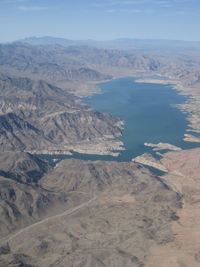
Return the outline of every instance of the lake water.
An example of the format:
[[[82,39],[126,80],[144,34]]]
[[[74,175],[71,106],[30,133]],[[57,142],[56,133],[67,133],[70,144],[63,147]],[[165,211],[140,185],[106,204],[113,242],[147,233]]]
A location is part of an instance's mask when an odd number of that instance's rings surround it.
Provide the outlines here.
[[[169,85],[144,83],[136,83],[133,78],[127,77],[129,78],[122,78],[99,84],[101,90],[101,94],[96,94],[86,98],[82,101],[96,110],[103,112],[106,112],[121,119],[125,122],[123,136],[119,138],[124,144],[126,150],[121,152],[119,157],[106,156],[90,155],[75,153],[71,156],[63,156],[65,155],[56,156],[56,158],[67,158],[71,157],[88,160],[96,160],[98,159],[105,160],[129,161],[134,157],[146,152],[152,152],[152,149],[144,146],[144,142],[152,143],[156,143],[160,142],[169,143],[180,147],[184,149],[196,147],[199,145],[192,143],[184,142],[183,138],[187,128],[188,122],[185,114],[172,105],[183,103],[187,100],[186,96],[181,95]]]

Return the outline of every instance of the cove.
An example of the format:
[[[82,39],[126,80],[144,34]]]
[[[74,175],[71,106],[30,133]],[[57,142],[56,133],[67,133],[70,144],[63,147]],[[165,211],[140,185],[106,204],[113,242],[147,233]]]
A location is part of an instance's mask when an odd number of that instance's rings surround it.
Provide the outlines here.
[[[123,134],[119,139],[124,143],[125,150],[121,152],[119,157],[91,155],[75,153],[71,156],[61,155],[52,156],[44,155],[41,157],[50,160],[53,158],[60,160],[66,158],[74,158],[88,160],[104,160],[129,161],[133,158],[146,152],[153,153],[151,148],[144,146],[144,142],[152,143],[156,143],[160,142],[169,143],[180,147],[186,149],[197,147],[199,144],[183,142],[183,138],[187,128],[188,122],[186,119],[186,114],[184,114],[177,108],[173,105],[184,103],[188,98],[188,97],[181,95],[169,85],[145,83],[137,83],[133,77],[127,77],[113,80],[105,83],[98,84],[101,90],[101,94],[95,94],[89,97],[83,99],[83,102],[97,111],[105,112],[119,118],[125,122]]]

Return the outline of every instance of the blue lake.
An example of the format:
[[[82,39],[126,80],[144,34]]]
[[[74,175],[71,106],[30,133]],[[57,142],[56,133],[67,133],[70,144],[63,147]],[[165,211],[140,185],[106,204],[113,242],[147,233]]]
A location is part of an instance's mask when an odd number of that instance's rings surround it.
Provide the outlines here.
[[[134,157],[146,152],[152,152],[151,148],[145,147],[144,142],[153,143],[163,142],[179,146],[184,149],[196,147],[199,146],[197,144],[184,142],[183,138],[187,128],[188,122],[186,119],[186,115],[172,105],[183,103],[188,99],[188,97],[181,95],[169,85],[144,83],[136,83],[134,78],[129,77],[127,78],[122,78],[99,84],[101,90],[101,94],[96,94],[86,98],[82,101],[94,109],[102,112],[106,112],[114,116],[118,117],[125,122],[123,133],[123,136],[119,138],[124,144],[126,150],[121,152],[119,157],[106,156],[90,155],[75,153],[71,156],[55,156],[55,158],[67,158],[71,157],[88,160],[96,160],[98,159],[105,160],[129,161]]]

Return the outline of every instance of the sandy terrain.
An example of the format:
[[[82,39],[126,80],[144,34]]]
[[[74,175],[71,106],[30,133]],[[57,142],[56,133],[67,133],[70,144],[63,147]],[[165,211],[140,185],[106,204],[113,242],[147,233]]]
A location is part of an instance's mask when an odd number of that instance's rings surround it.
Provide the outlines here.
[[[155,246],[151,251],[151,255],[146,263],[145,267],[199,267],[200,265],[200,189],[200,149],[192,149],[183,151],[166,153],[161,161],[167,167],[169,171],[178,172],[183,175],[167,175],[163,178],[170,183],[173,188],[177,188],[177,191],[181,191],[183,195],[183,208],[179,211],[178,216],[181,218],[176,222],[175,220],[172,224],[172,228],[175,238],[174,242],[161,246]]]

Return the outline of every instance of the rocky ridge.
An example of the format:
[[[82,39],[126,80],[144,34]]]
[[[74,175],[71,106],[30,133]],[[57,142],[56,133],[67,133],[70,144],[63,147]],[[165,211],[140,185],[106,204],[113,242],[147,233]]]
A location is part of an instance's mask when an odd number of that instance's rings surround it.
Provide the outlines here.
[[[160,179],[141,166],[131,163],[104,162],[100,161],[94,162],[70,159],[60,162],[54,170],[49,170],[38,182],[38,187],[33,187],[28,184],[22,184],[5,177],[0,181],[7,184],[6,188],[2,186],[1,208],[10,203],[20,210],[20,214],[26,213],[23,202],[32,207],[32,212],[24,225],[23,223],[27,216],[23,216],[20,223],[21,229],[15,232],[17,219],[13,218],[11,222],[13,229],[6,233],[4,224],[8,218],[1,215],[1,235],[3,234],[0,247],[0,266],[19,266],[29,264],[29,266],[129,266],[143,266],[150,248],[155,245],[166,244],[173,241],[174,237],[171,233],[170,226],[172,221],[178,220],[176,213],[182,206],[182,195],[175,192]],[[5,196],[7,186],[12,186],[13,193]],[[22,192],[24,196],[29,196],[29,200],[21,197]]]
[[[0,102],[0,151],[11,151],[9,150],[26,151],[39,153],[46,150],[49,153],[60,151],[64,153],[70,152],[73,148],[81,149],[88,144],[96,146],[100,144],[104,144],[107,140],[112,139],[120,135],[122,130],[122,121],[107,114],[94,111],[80,102],[78,98],[69,93],[65,92],[61,89],[43,81],[35,81],[28,78],[13,77],[2,75],[0,77],[0,93],[1,97]],[[110,147],[108,144],[108,149],[104,148],[102,153],[109,153],[109,148],[119,147],[118,142],[111,142]]]
[[[36,80],[41,79],[49,82],[68,91],[81,95],[83,89],[80,85],[81,82],[85,83],[93,81],[97,82],[99,81],[111,79],[114,75],[120,72],[144,72],[157,70],[160,66],[159,60],[149,56],[133,54],[128,52],[116,50],[102,49],[85,46],[75,46],[63,47],[58,45],[40,46],[33,46],[29,44],[21,43],[11,43],[13,44],[0,45],[0,72],[5,74],[29,77]]]

